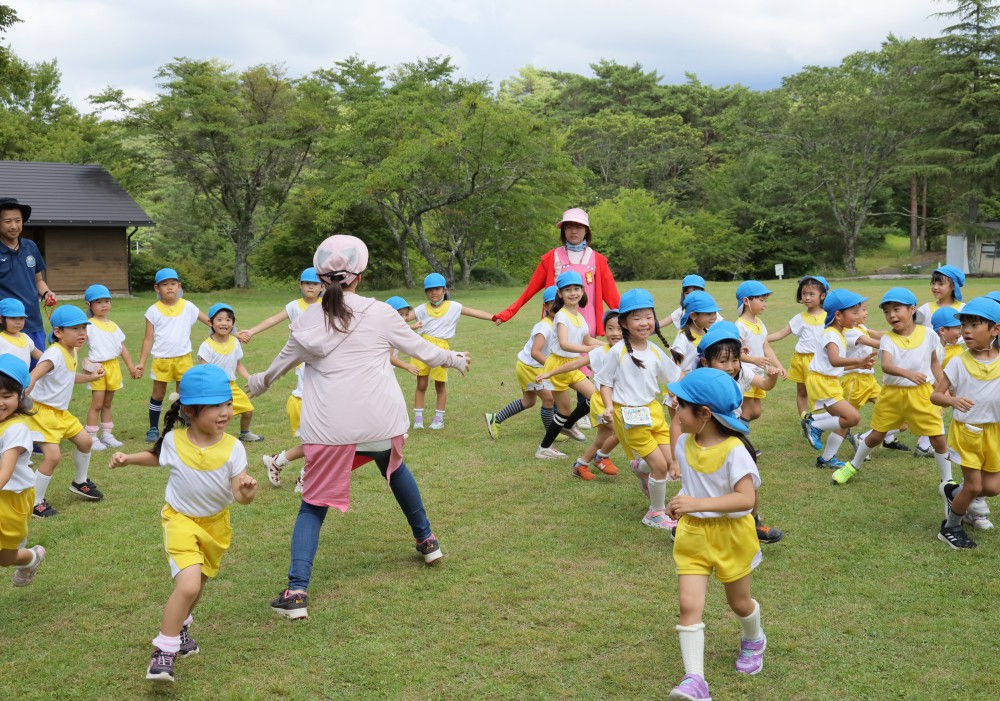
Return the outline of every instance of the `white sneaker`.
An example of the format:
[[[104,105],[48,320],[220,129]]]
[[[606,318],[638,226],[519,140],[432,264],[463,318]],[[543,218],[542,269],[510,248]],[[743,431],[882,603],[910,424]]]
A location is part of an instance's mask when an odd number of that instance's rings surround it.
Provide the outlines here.
[[[264,455],[262,458],[262,462],[266,469],[269,483],[274,487],[280,487],[281,485],[280,474],[283,468],[276,465],[277,455]]]
[[[253,432],[248,430],[249,431],[241,431],[239,434],[239,440],[243,442],[260,442],[265,440],[263,437]]]
[[[294,493],[300,493],[300,494],[304,492],[304,467],[299,476],[297,477],[295,486]]]
[[[419,421],[415,419],[414,420],[412,424],[411,428],[415,430],[423,429],[424,427],[423,421],[422,418]]]
[[[540,459],[563,459],[568,457],[568,455],[551,447],[547,448],[539,447],[536,451],[535,458]]]
[[[561,429],[561,433],[573,439],[580,442],[585,442],[588,440],[585,434],[584,434],[575,426],[571,429]]]
[[[102,443],[110,448],[119,448],[123,446],[123,443],[116,438],[112,433],[106,433],[102,436],[101,441]]]
[[[44,547],[37,545],[30,549],[35,552],[37,556],[37,562],[32,567],[15,568],[12,577],[13,586],[18,587],[22,587],[30,585],[35,577],[38,569],[44,560],[46,555],[46,551]]]
[[[994,528],[994,524],[985,516],[974,514],[970,509],[963,518],[963,523],[967,524],[971,527],[978,530],[990,530]]]
[[[976,497],[970,504],[967,512],[979,516],[988,517],[991,513],[988,505],[984,497]]]
[[[100,451],[107,450],[109,446],[97,438],[93,438],[92,441],[91,451]]]
[[[584,430],[592,429],[593,427],[588,414],[577,421],[575,425],[577,427]]]

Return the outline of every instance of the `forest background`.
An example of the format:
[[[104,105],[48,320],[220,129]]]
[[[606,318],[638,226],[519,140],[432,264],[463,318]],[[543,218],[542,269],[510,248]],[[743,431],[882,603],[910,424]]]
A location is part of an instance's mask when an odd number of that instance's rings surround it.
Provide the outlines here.
[[[528,66],[499,84],[462,78],[449,56],[420,58],[389,68],[354,55],[303,76],[290,76],[280,64],[236,68],[212,59],[178,58],[159,69],[156,99],[141,102],[112,87],[91,98],[94,113],[82,113],[61,92],[57,62],[28,63],[0,44],[0,159],[102,164],[158,222],[134,237],[133,285],[144,289],[159,266],[177,267],[192,292],[284,282],[309,265],[315,244],[333,232],[360,235],[373,251],[369,282],[376,287],[412,286],[425,272],[440,271],[453,283],[503,283],[524,280],[557,236],[552,226],[565,208],[587,208],[598,243],[619,280],[676,278],[693,270],[714,281],[770,276],[779,262],[789,277],[808,271],[854,275],[860,255],[883,248],[889,237],[906,237],[911,254],[942,247],[945,233],[965,232],[971,245],[989,234],[982,223],[1000,219],[1000,4],[962,0],[941,3],[949,24],[940,37],[903,39],[889,35],[878,51],[852,53],[834,67],[807,66],[772,90],[706,85],[691,73],[683,84],[666,85],[656,70],[601,59],[587,76]],[[0,36],[11,33],[20,21],[14,9],[0,4]]]

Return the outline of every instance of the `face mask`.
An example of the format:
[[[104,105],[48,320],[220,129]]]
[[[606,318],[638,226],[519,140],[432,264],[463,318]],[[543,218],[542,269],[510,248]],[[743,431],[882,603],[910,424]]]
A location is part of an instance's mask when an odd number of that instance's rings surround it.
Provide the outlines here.
[[[565,243],[565,247],[570,251],[575,252],[581,252],[586,250],[588,244],[584,241],[578,244]]]

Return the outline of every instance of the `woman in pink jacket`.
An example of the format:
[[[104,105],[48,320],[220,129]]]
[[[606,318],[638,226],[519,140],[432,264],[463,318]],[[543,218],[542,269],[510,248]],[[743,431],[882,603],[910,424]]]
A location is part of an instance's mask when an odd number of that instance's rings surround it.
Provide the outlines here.
[[[307,616],[307,589],[319,540],[320,529],[330,506],[345,512],[349,505],[351,470],[373,460],[384,475],[416,538],[416,549],[430,565],[443,556],[425,512],[417,484],[403,461],[402,450],[409,421],[403,396],[390,364],[390,351],[395,348],[432,366],[444,366],[465,372],[470,362],[469,354],[440,349],[413,332],[389,304],[355,294],[369,258],[365,244],[357,237],[338,235],[326,239],[315,252],[314,268],[327,287],[321,304],[313,305],[292,323],[290,337],[267,371],[249,377],[250,394],[260,396],[279,378],[303,362],[304,387],[300,434],[305,454],[304,491],[292,537],[288,587],[270,604],[273,610],[292,619]]]

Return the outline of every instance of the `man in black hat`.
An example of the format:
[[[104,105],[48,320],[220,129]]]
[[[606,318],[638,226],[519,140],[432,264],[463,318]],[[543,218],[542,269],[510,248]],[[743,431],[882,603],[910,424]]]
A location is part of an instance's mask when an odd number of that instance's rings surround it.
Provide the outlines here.
[[[20,203],[14,198],[0,197],[0,298],[17,298],[24,304],[27,314],[24,331],[40,350],[45,348],[45,331],[38,302],[40,298],[50,307],[58,301],[41,276],[46,267],[38,248],[33,241],[21,238],[23,226],[30,217],[32,207]]]

